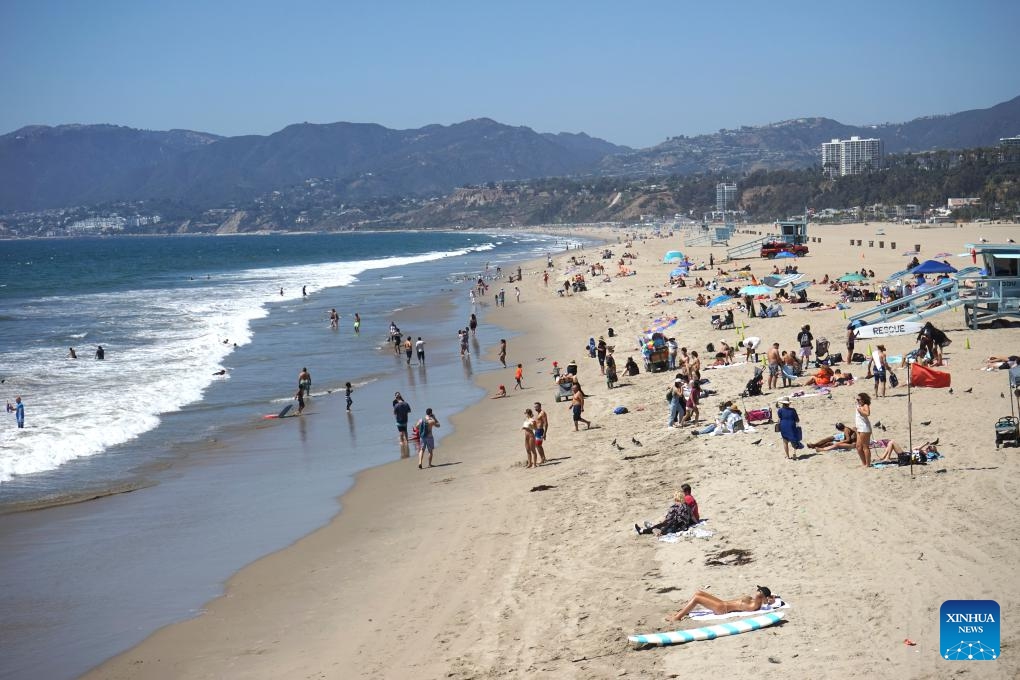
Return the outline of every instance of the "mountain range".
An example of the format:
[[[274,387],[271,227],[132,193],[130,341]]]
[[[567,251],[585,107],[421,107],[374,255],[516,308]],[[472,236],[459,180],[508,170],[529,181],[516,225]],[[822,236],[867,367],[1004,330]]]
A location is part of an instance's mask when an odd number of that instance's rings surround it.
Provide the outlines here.
[[[916,119],[907,123],[857,127],[826,118],[805,118],[690,137],[674,137],[654,147],[635,150],[580,133],[539,133],[527,127],[509,126],[484,117],[451,125],[431,125],[409,131],[362,123],[294,124],[272,134],[228,137],[186,130],[150,131],[112,125],[31,126],[0,136],[0,213],[125,200],[168,199],[199,208],[239,204],[267,192],[317,178],[330,179],[341,199],[353,202],[375,198],[443,194],[462,185],[562,176],[690,174],[704,171],[741,173],[761,169],[794,168],[818,164],[820,143],[853,135],[881,137],[888,153],[997,145],[999,138],[1020,134],[1020,101],[1018,97],[990,108]]]

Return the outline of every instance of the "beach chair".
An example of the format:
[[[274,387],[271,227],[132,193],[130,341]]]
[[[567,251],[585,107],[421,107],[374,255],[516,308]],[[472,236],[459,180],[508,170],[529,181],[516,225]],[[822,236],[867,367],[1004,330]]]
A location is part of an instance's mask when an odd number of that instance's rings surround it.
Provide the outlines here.
[[[567,375],[557,381],[557,390],[555,396],[555,400],[557,403],[564,400],[571,400],[573,391],[572,387],[574,383],[572,379]]]
[[[788,366],[782,364],[781,369],[781,373],[783,378],[792,382],[798,380],[800,376],[796,373],[791,370]]]
[[[727,311],[724,315],[712,315],[712,326],[718,330],[729,329],[735,328],[734,321],[734,313],[732,309]]]

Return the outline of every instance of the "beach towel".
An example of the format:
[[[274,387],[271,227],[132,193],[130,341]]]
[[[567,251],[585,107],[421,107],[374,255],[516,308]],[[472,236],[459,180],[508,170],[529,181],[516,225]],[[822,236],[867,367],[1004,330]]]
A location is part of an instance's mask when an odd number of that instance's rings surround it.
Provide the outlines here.
[[[703,371],[718,369],[725,369],[732,368],[740,366],[746,366],[748,362],[744,361],[742,362],[733,363],[726,365],[715,365],[703,367],[702,370]]]
[[[899,467],[908,467],[905,465],[900,465],[898,461],[892,460],[894,461],[880,461],[872,463],[871,467],[876,468]],[[928,452],[926,455],[928,463],[929,462],[943,458],[943,456],[937,451],[935,452]]]
[[[721,614],[717,614],[709,610],[700,608],[692,611],[688,616],[694,620],[714,620],[743,617],[751,615],[757,615],[780,609],[785,609],[790,607],[789,603],[777,597],[775,603],[771,605],[765,604],[758,610],[751,612],[744,611]]]
[[[805,392],[801,391],[792,393],[790,396],[791,399],[795,399],[824,396],[830,394],[830,389],[826,386],[821,388],[817,388],[811,392]]]
[[[669,543],[677,543],[683,540],[689,540],[695,538],[709,538],[713,536],[715,532],[703,526],[707,520],[703,520],[684,531],[665,534],[659,537],[657,541]]]

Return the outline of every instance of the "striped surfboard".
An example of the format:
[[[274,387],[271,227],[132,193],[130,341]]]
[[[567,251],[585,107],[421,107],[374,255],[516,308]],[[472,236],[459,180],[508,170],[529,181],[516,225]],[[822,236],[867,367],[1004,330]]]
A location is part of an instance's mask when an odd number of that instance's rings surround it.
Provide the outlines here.
[[[685,643],[693,641],[706,640],[748,632],[776,624],[785,617],[783,612],[771,612],[766,614],[733,622],[729,622],[687,630],[680,630],[669,632],[627,636],[628,640],[635,645],[656,645],[660,646]]]

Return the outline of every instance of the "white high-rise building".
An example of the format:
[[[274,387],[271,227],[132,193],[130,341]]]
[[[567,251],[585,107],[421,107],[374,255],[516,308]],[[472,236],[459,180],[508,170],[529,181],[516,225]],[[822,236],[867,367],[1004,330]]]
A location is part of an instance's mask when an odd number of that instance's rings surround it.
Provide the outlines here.
[[[877,169],[881,166],[883,151],[883,145],[881,140],[876,138],[863,139],[857,136],[853,136],[848,140],[840,140],[836,139],[822,145],[822,163],[823,171],[830,176],[844,176],[861,174],[867,171]]]
[[[732,208],[737,194],[737,185],[734,183],[717,183],[716,190],[716,207],[717,211],[722,212]]]

